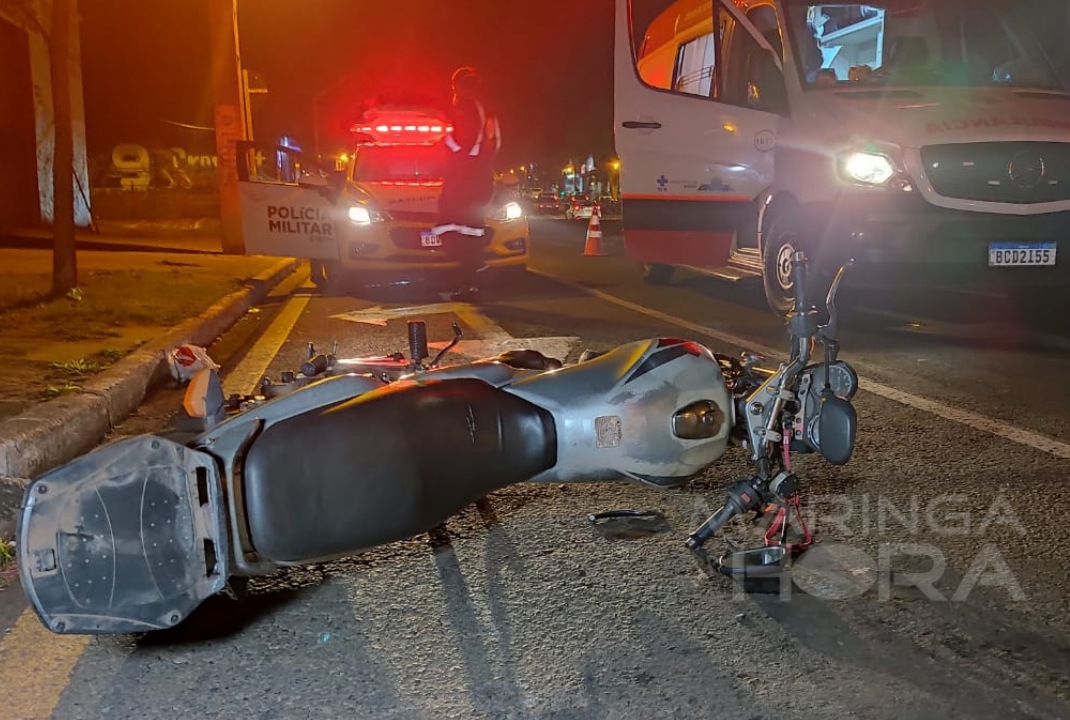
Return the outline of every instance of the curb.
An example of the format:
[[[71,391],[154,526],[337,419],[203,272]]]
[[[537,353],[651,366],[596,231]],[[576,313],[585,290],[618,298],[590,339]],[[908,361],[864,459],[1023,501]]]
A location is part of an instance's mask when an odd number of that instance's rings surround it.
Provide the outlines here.
[[[223,298],[199,316],[184,322],[125,357],[84,384],[81,391],[42,403],[17,416],[0,422],[0,540],[13,535],[15,518],[28,480],[72,460],[97,446],[111,429],[137,409],[150,391],[170,378],[167,360],[171,348],[183,344],[207,346],[230,327],[286,277],[299,268],[300,260],[286,259],[247,281],[247,286]]]

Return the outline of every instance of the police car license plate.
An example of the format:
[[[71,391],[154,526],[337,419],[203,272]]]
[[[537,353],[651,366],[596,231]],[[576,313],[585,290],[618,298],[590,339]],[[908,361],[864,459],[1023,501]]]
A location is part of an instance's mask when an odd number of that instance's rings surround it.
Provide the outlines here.
[[[1052,266],[1056,264],[1056,242],[1035,242],[1033,243],[990,243],[989,248],[989,266],[994,267],[1027,266]]]
[[[421,245],[424,247],[438,247],[442,246],[442,238],[430,231],[421,231],[420,235],[421,239]]]

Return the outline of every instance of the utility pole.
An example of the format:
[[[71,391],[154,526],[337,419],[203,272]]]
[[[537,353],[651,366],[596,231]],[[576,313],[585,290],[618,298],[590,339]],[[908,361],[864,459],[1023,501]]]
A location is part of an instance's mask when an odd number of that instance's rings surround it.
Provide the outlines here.
[[[247,139],[246,107],[243,101],[244,87],[241,67],[237,17],[237,0],[209,0],[209,33],[212,49],[212,80],[215,110],[214,115],[221,216],[223,232],[222,249],[227,253],[244,254],[245,248],[242,230],[240,199],[237,170],[238,159],[236,142]]]
[[[74,214],[74,146],[72,116],[71,50],[72,26],[77,21],[77,0],[53,0],[49,52],[54,128],[53,183],[53,278],[51,291],[53,296],[62,296],[77,286],[77,268]]]

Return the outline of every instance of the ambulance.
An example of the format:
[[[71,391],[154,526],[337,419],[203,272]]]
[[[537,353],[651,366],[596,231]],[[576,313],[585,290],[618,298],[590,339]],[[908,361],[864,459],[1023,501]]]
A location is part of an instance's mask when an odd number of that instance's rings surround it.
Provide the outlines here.
[[[446,151],[441,141],[449,126],[433,109],[386,108],[368,113],[352,129],[356,141],[341,170],[328,172],[295,148],[239,143],[239,185],[246,253],[323,260],[328,282],[337,287],[380,278],[424,279],[457,267],[443,248],[443,239],[431,232],[437,216],[437,201],[442,189]],[[499,186],[488,217],[484,244],[489,279],[525,272],[529,253],[529,225],[517,198],[503,186]]]
[[[830,3],[807,0],[615,0],[615,142],[620,159],[624,242],[628,257],[645,265],[648,282],[669,283],[676,267],[686,267],[730,281],[761,277],[770,308],[785,313],[792,305],[791,257],[800,248],[816,260],[824,278],[846,258],[855,258],[863,284],[924,284],[981,292],[1067,287],[1070,264],[1070,110],[1065,54],[1057,59],[1048,54],[1070,34],[1067,4],[1045,0],[882,0]]]

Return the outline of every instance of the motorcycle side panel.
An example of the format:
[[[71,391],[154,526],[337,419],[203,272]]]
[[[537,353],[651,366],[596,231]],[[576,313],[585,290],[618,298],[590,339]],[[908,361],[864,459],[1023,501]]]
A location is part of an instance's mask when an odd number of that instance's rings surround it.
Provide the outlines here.
[[[625,344],[597,357],[554,372],[522,377],[504,389],[551,411],[558,427],[558,464],[532,480],[540,482],[579,482],[629,478],[652,486],[665,487],[679,485],[720,457],[726,448],[736,411],[716,357],[701,344],[670,338],[656,338]],[[677,411],[699,400],[711,401],[720,411],[718,425],[710,438],[684,439],[674,435],[672,417]]]
[[[170,627],[184,619],[206,598],[223,589],[228,574],[222,490],[215,464],[209,456],[160,437],[140,436],[107,445],[40,477],[28,487],[18,527],[18,564],[22,585],[40,619],[52,632],[81,634],[138,632]]]

